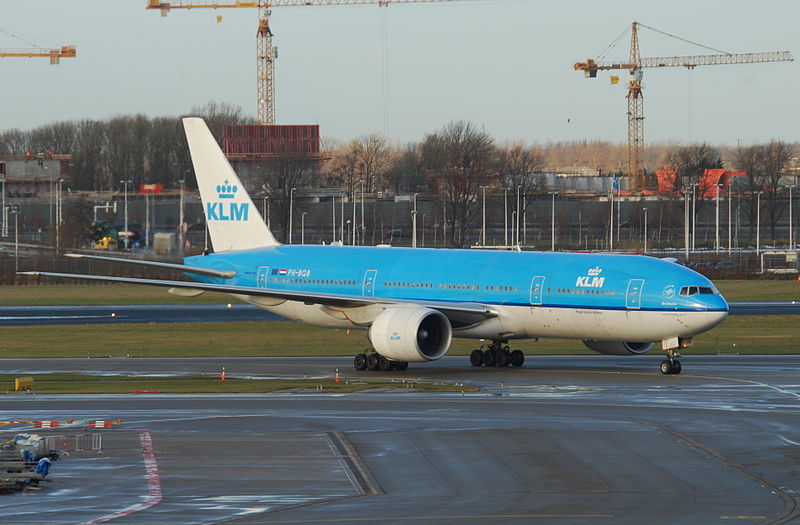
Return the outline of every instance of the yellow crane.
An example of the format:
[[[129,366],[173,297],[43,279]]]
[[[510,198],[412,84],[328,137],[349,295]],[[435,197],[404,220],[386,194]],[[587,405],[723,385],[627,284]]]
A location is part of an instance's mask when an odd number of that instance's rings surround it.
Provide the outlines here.
[[[626,95],[628,108],[627,112],[628,124],[628,173],[632,181],[632,188],[639,191],[644,187],[644,138],[643,123],[644,119],[643,96],[643,68],[683,67],[692,69],[698,66],[741,64],[792,61],[794,56],[788,51],[765,52],[759,53],[731,53],[721,52],[717,54],[685,56],[674,56],[642,58],[639,49],[638,30],[639,26],[694,44],[695,43],[634,21],[631,27],[631,48],[628,62],[604,63],[591,59],[573,64],[574,70],[583,71],[586,78],[595,78],[598,71],[613,70],[629,70],[628,89]],[[612,83],[618,82],[618,77],[612,77]]]
[[[63,46],[58,49],[51,49],[49,50],[41,48],[15,49],[0,49],[0,57],[49,57],[52,65],[59,64],[62,57],[76,57],[76,50],[75,46],[70,45],[68,46]]]
[[[260,125],[275,125],[275,90],[274,86],[276,49],[273,45],[273,34],[270,28],[271,7],[288,6],[324,6],[347,5],[377,5],[384,8],[391,4],[416,3],[426,3],[458,0],[255,0],[249,1],[227,0],[179,0],[168,2],[157,0],[148,0],[147,9],[159,9],[163,18],[173,9],[189,9],[208,8],[212,9],[231,8],[258,8],[259,22],[257,33],[257,117]]]

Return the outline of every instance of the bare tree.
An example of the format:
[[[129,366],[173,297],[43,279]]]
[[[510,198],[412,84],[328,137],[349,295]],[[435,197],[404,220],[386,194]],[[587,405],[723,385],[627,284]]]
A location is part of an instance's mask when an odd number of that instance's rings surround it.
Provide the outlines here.
[[[388,167],[385,176],[386,183],[390,189],[396,192],[414,193],[415,192],[428,192],[432,190],[430,181],[426,176],[421,160],[419,148],[416,143],[410,143],[405,146],[392,157],[392,161]]]
[[[757,193],[762,193],[761,201],[762,207],[766,212],[772,238],[774,240],[776,227],[786,208],[786,204],[778,195],[780,181],[792,157],[792,146],[787,143],[774,140],[767,144],[755,145],[738,149],[735,158],[735,163],[738,169],[746,171],[746,176],[744,180],[748,205],[745,210],[750,219],[751,231],[751,237],[754,230],[758,203]]]
[[[501,184],[513,192],[519,191],[523,197],[519,200],[520,209],[517,209],[517,201],[513,198],[512,209],[518,214],[523,213],[527,210],[530,200],[524,197],[538,191],[541,182],[540,173],[544,163],[544,154],[540,147],[529,147],[519,141],[506,147],[501,147],[496,150],[496,165]]]
[[[259,162],[253,177],[263,189],[271,204],[271,216],[277,217],[279,226],[283,232],[283,237],[288,243],[289,237],[289,222],[290,208],[296,224],[296,219],[302,211],[302,206],[298,204],[298,195],[311,186],[318,177],[319,169],[317,161],[300,158],[282,158]],[[294,201],[290,202],[293,196]]]
[[[429,175],[434,178],[436,187],[448,213],[448,222],[452,221],[449,232],[450,244],[454,246],[460,246],[466,243],[470,224],[475,218],[480,208],[478,202],[480,187],[493,181],[497,177],[492,165],[495,146],[493,140],[487,132],[478,130],[475,125],[464,121],[455,121],[448,124],[438,132],[427,135],[421,145],[421,153],[422,161]]]

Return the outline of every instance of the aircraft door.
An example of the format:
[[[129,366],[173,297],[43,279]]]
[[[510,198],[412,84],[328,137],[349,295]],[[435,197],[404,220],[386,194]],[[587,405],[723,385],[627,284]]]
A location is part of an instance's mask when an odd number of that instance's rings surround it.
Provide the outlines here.
[[[268,279],[269,273],[269,266],[260,266],[258,270],[257,279],[257,288],[267,288]]]
[[[644,283],[644,279],[631,279],[629,282],[626,295],[626,308],[631,309],[637,309],[641,308],[641,297]]]
[[[545,276],[535,276],[532,280],[530,288],[530,305],[541,305],[542,303],[543,287],[545,279]]]
[[[362,285],[362,296],[374,296],[374,291],[376,278],[377,274],[377,270],[372,269],[365,272]]]

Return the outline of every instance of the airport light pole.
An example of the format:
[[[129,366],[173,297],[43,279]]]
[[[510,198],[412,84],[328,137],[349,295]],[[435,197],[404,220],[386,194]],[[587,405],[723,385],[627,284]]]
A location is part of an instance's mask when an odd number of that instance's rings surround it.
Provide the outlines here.
[[[645,207],[643,208],[644,216],[643,238],[643,253],[647,253],[647,208]]]
[[[520,217],[520,194],[522,185],[517,185],[517,196],[516,209],[517,211],[515,225],[515,237],[516,235],[515,245],[520,245],[520,229],[519,225]]]
[[[124,241],[126,251],[129,247],[129,243],[130,237],[128,229],[129,224],[128,219],[128,185],[132,183],[132,181],[128,179],[119,181],[124,185],[124,228],[125,232]],[[183,219],[182,214],[182,205],[181,207],[181,220]],[[180,203],[182,204],[182,198]],[[181,231],[182,229],[182,223],[181,225]],[[182,197],[182,191],[181,194]]]
[[[757,197],[757,215],[756,238],[756,244],[757,256],[760,256],[760,217],[761,213],[760,202],[762,191],[757,191],[759,192],[755,192]]]
[[[715,202],[716,200],[715,215],[715,253],[719,253],[720,247],[720,240],[719,229],[720,225],[719,208],[720,202],[719,198],[722,184],[715,184],[716,189]]]
[[[692,208],[691,212],[692,214],[691,221],[692,219],[691,238],[691,249],[693,253],[695,251],[696,231],[696,195],[695,188],[699,185],[696,183],[691,184],[692,190]]]
[[[266,185],[262,185],[263,194],[262,209],[263,218],[269,230],[270,227],[269,208],[269,198],[268,189]]]
[[[731,192],[732,186],[729,182],[728,187],[728,254],[730,255],[732,251],[732,190]]]
[[[184,209],[185,205],[184,198],[185,178],[183,178],[178,181],[180,183],[179,192],[179,225],[178,230],[179,252],[183,255],[185,244],[185,229],[184,225],[185,221]],[[126,205],[126,211],[127,209],[127,203]],[[127,218],[126,223],[127,225]]]
[[[289,213],[288,244],[292,244],[293,210],[293,194],[296,188],[292,187],[290,190],[290,202]]]
[[[789,221],[789,249],[793,251],[795,246],[794,243],[793,224],[792,195],[792,191],[795,186],[793,185],[788,186],[789,192],[789,213],[788,217]]]
[[[19,270],[18,262],[19,254],[19,234],[18,219],[20,211],[19,205],[15,205],[10,208],[10,213],[14,215],[15,219],[15,276]]]
[[[555,252],[555,198],[558,193],[554,192],[552,194],[552,199],[551,222],[551,251]]]
[[[353,193],[353,209],[352,228],[352,232],[351,245],[355,246],[356,242],[356,213],[357,209],[356,202],[356,193],[354,188]]]
[[[2,185],[2,204],[3,214],[2,221],[3,219],[2,230],[2,236],[5,237],[8,235],[7,219],[6,204],[6,193],[5,189],[6,179],[2,178],[0,182]]]
[[[503,188],[504,192],[504,245],[507,246],[509,245],[508,240],[508,202],[507,196],[508,188]]]
[[[63,178],[59,178],[57,182],[56,206],[55,217],[56,245],[56,253],[59,253],[60,249],[60,225],[62,221],[62,196]]]
[[[415,193],[413,197],[412,223],[412,247],[415,248],[417,247],[417,224],[416,220],[417,214],[417,193]]]
[[[482,240],[482,246],[486,247],[486,190],[487,186],[483,185],[485,186],[481,186],[483,195],[482,196],[482,230],[481,234]]]
[[[350,230],[351,220],[349,219],[348,218],[346,222],[347,224],[347,232],[349,235]],[[343,238],[343,242],[344,241],[347,239]]]
[[[688,263],[690,252],[689,227],[689,190],[684,188],[684,231],[685,253],[685,258]]]

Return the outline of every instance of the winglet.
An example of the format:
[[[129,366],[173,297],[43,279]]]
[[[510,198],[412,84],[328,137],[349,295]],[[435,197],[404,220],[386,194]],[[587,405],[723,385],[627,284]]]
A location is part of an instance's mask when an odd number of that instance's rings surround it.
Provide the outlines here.
[[[201,118],[184,118],[183,123],[200,192],[210,236],[215,251],[244,250],[278,245],[279,244],[265,224],[261,215],[223,153],[206,124]]]

